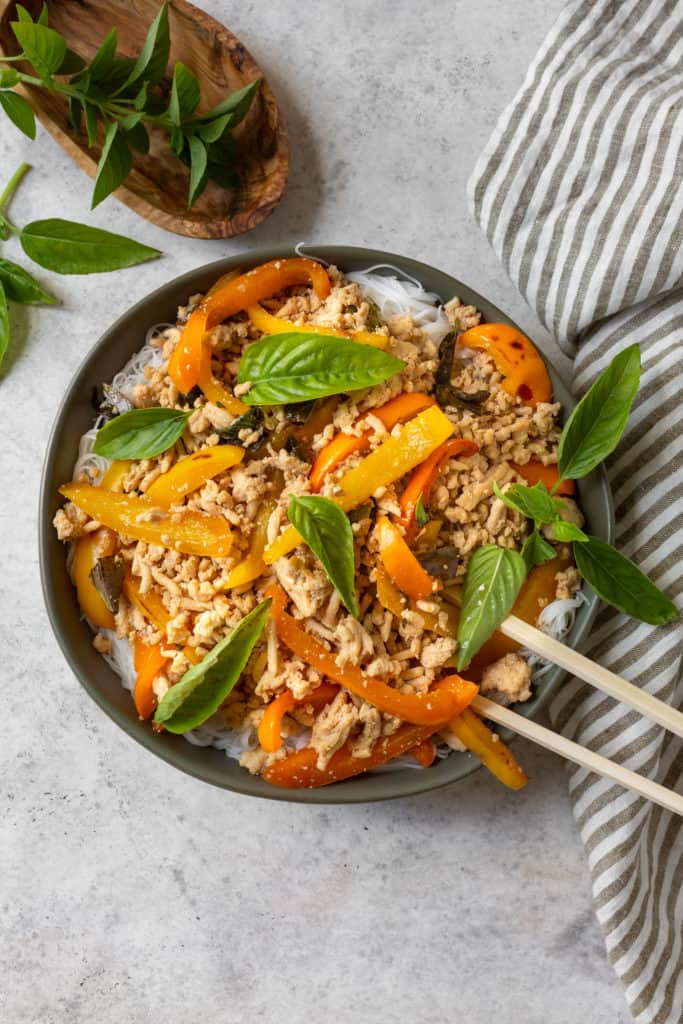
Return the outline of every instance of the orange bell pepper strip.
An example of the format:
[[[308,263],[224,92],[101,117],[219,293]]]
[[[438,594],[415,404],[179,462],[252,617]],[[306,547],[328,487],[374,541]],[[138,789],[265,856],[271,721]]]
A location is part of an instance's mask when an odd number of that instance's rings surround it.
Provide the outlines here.
[[[517,791],[527,784],[528,778],[505,743],[494,733],[483,722],[471,709],[466,708],[460,716],[450,723],[448,727],[471,753],[475,754],[487,768],[494,775],[505,785]]]
[[[370,445],[371,430],[358,435],[347,434],[340,431],[319,453],[310,474],[311,489],[314,494],[319,491],[326,476],[333,471],[353,453],[367,451]],[[402,394],[375,409],[371,410],[371,414],[379,419],[388,431],[399,423],[404,422],[435,403],[431,397],[423,393],[416,392]]]
[[[387,348],[390,338],[386,335],[365,331],[347,331],[326,327],[316,324],[301,324],[287,321],[271,314],[260,305],[255,305],[247,307],[246,311],[253,325],[265,335],[275,335],[283,333],[311,333],[352,339],[360,343],[383,349]]]
[[[267,596],[272,598],[271,613],[274,619],[278,638],[294,653],[321,674],[343,686],[352,693],[363,698],[380,710],[415,724],[438,724],[448,721],[470,703],[477,691],[476,685],[454,675],[440,681],[434,689],[424,694],[403,693],[389,686],[380,679],[366,675],[356,666],[350,665],[340,668],[334,655],[300,626],[296,620],[285,612],[286,597],[281,588],[274,583],[267,589]]]
[[[203,448],[180,460],[165,473],[159,476],[146,491],[146,496],[160,506],[165,507],[181,503],[187,495],[202,487],[206,482],[242,461],[244,457],[244,448],[232,445],[218,445]]]
[[[211,357],[212,351],[210,343],[205,340],[201,347],[198,385],[209,402],[222,408],[233,416],[238,416],[245,412],[249,407],[239,399],[221,382],[214,377],[211,364]]]
[[[305,257],[270,261],[236,277],[229,277],[220,285],[210,291],[188,319],[169,364],[169,374],[180,391],[186,394],[200,382],[200,368],[204,335],[213,327],[225,319],[290,286],[312,283],[318,297],[324,299],[329,295],[331,288],[329,276],[320,264]]]
[[[381,516],[377,523],[377,532],[380,558],[388,574],[399,590],[416,600],[431,597],[440,586],[439,582],[427,573],[410,549],[397,528],[386,516]]]
[[[538,461],[533,460],[522,465],[510,461],[510,466],[524,479],[526,483],[532,486],[539,482],[544,483],[549,492],[554,488],[556,494],[568,496],[575,493],[575,482],[571,480],[559,480],[558,468],[556,464],[545,465]]]
[[[412,539],[417,529],[415,517],[418,502],[421,496],[423,504],[427,505],[431,491],[439,473],[448,460],[459,455],[469,456],[475,454],[480,448],[474,441],[452,438],[445,442],[424,461],[413,473],[400,499],[401,514],[398,522],[404,527],[408,540]]]
[[[421,766],[425,768],[431,766],[436,757],[436,749],[432,738],[430,737],[413,747],[409,752]]]
[[[160,595],[153,590],[149,590],[142,595],[138,579],[127,571],[123,585],[123,592],[126,597],[155,628],[161,632],[165,633],[171,616],[166,608]]]
[[[502,384],[503,389],[510,394],[520,398],[524,403],[534,406],[540,402],[550,402],[552,398],[552,385],[544,361],[531,341],[517,329],[508,324],[500,323],[484,323],[469,329],[459,336],[458,345],[483,350],[490,355],[499,371],[504,377]]]
[[[267,708],[259,724],[257,732],[260,745],[266,752],[276,752],[282,745],[281,726],[283,717],[297,706],[306,705],[311,705],[316,709],[321,708],[332,701],[339,690],[338,686],[324,682],[305,698],[297,700],[290,690],[286,690],[273,699]]]
[[[93,584],[90,574],[99,559],[113,555],[117,547],[117,538],[113,532],[104,527],[77,539],[72,569],[72,576],[80,608],[87,619],[97,628],[113,629],[115,624],[113,615],[107,608],[101,596]]]
[[[145,644],[141,639],[136,639],[134,646],[134,663],[136,671],[136,678],[133,696],[136,709],[140,718],[145,721],[150,718],[156,707],[156,698],[153,691],[153,684],[157,676],[165,667],[169,660],[162,652],[161,644],[149,645]]]
[[[232,535],[227,521],[222,517],[209,515],[188,509],[171,514],[163,514],[156,503],[148,498],[107,491],[87,485],[71,483],[60,488],[60,493],[97,521],[120,534],[187,554],[220,558],[228,555],[232,542]]]
[[[346,512],[366,502],[378,488],[393,483],[426,459],[436,448],[452,434],[452,424],[436,405],[431,405],[404,424],[398,436],[391,435],[355,467],[344,474],[339,482],[340,494],[333,499]],[[295,528],[290,525],[264,552],[264,561],[269,565],[295,548],[303,540]]]

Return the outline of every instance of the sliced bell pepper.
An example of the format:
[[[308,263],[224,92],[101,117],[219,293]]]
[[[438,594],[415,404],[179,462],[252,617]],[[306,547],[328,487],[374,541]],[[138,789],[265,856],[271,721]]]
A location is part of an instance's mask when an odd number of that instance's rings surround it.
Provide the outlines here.
[[[475,754],[489,770],[505,785],[514,790],[520,789],[528,783],[528,778],[509,749],[497,735],[491,731],[479,717],[468,707],[458,718],[450,722],[448,727],[471,753]]]
[[[72,568],[72,575],[80,608],[87,619],[98,628],[113,629],[115,624],[113,615],[107,608],[102,598],[93,583],[90,574],[99,559],[111,556],[115,553],[117,545],[116,535],[105,527],[77,539]]]
[[[248,406],[236,397],[232,393],[225,385],[214,377],[211,364],[211,347],[208,341],[204,341],[201,347],[198,383],[201,390],[209,402],[220,407],[233,416],[239,416],[247,410]]]
[[[241,462],[244,457],[244,448],[232,445],[218,445],[203,448],[178,461],[171,469],[157,478],[147,490],[146,496],[159,505],[165,507],[181,503],[186,496],[201,487],[209,480]]]
[[[427,505],[435,480],[446,462],[452,457],[473,455],[479,450],[479,446],[471,440],[453,438],[446,441],[419,466],[414,471],[400,499],[401,514],[399,521],[406,531],[406,536],[410,541],[417,531],[415,515],[418,502],[421,496],[423,505]]]
[[[389,337],[385,335],[372,333],[363,330],[359,331],[346,331],[322,326],[315,324],[300,324],[284,320],[271,314],[260,305],[256,304],[247,308],[246,311],[253,325],[265,335],[275,335],[285,333],[312,333],[352,339],[360,343],[383,349],[389,344]]]
[[[399,590],[416,600],[431,597],[440,586],[439,582],[427,573],[410,549],[397,528],[386,516],[381,516],[377,523],[377,533],[380,557],[387,572]]]
[[[227,520],[219,516],[212,516],[189,509],[170,514],[163,513],[155,502],[148,498],[107,491],[88,485],[69,483],[60,488],[60,493],[97,521],[124,536],[173,549],[186,554],[213,557],[224,557],[230,552],[232,536]]]
[[[368,500],[378,488],[393,483],[426,459],[453,432],[452,424],[435,404],[421,412],[404,424],[398,436],[390,436],[369,455],[342,477],[339,483],[340,493],[334,499],[344,511],[348,511]],[[263,560],[269,565],[295,548],[303,540],[293,526],[289,526],[266,550]]]
[[[155,591],[149,590],[143,595],[141,591],[138,579],[129,572],[126,572],[123,585],[123,592],[126,597],[157,630],[165,633],[171,616],[165,606],[161,597]]]
[[[379,602],[385,609],[390,611],[396,617],[400,618],[406,606],[406,599],[391,578],[382,561],[378,561],[375,567],[377,595]]]
[[[266,595],[272,598],[271,613],[275,622],[278,638],[295,654],[321,674],[343,686],[352,693],[363,698],[380,710],[409,722],[426,725],[447,722],[471,702],[477,691],[476,685],[455,675],[443,679],[430,691],[424,694],[406,694],[389,686],[380,679],[366,675],[356,666],[350,665],[340,668],[334,655],[304,629],[285,611],[286,599],[284,592],[277,584],[271,584]]]
[[[271,701],[262,718],[257,730],[259,742],[263,749],[268,752],[276,752],[282,745],[281,727],[283,716],[298,706],[311,704],[316,709],[320,709],[333,700],[339,691],[339,686],[327,683],[323,683],[310,694],[304,698],[297,700],[290,690],[286,690]]]
[[[145,721],[150,718],[156,707],[156,698],[153,691],[153,684],[157,676],[166,666],[169,659],[162,653],[161,644],[149,645],[145,644],[141,639],[136,639],[134,646],[134,663],[136,671],[136,678],[133,696],[136,709],[140,718]]]
[[[433,739],[430,737],[415,745],[408,753],[424,768],[431,766],[436,757],[436,749]]]
[[[99,484],[103,489],[111,491],[121,491],[123,488],[123,482],[132,464],[131,460],[113,460],[105,472]]]
[[[458,345],[483,350],[490,355],[499,371],[504,377],[502,386],[505,391],[519,398],[526,404],[534,406],[540,402],[550,402],[552,398],[552,385],[544,361],[531,341],[517,329],[508,324],[500,323],[484,323],[469,329],[459,336]]]
[[[319,491],[326,476],[355,452],[366,452],[370,445],[371,430],[358,435],[347,434],[340,432],[319,452],[310,475],[311,490],[315,493]],[[370,412],[383,423],[386,430],[391,430],[399,423],[404,422],[435,403],[431,397],[423,393],[415,392],[400,395]]]
[[[569,496],[575,493],[575,482],[571,480],[559,480],[558,468],[556,464],[545,465],[541,462],[533,460],[523,465],[512,462],[509,464],[528,484],[532,486],[539,482],[544,483],[549,492],[556,486],[556,494]]]
[[[275,501],[271,500],[260,509],[252,533],[248,552],[242,560],[231,569],[223,589],[230,589],[244,585],[260,577],[265,570],[263,555],[267,541],[267,532],[269,519],[275,507]]]

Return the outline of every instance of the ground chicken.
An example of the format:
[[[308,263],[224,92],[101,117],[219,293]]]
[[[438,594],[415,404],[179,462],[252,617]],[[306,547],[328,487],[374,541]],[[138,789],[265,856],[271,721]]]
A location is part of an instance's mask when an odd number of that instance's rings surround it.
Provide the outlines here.
[[[528,700],[531,695],[531,670],[527,661],[517,653],[510,653],[484,669],[480,686],[481,693],[504,705]]]
[[[343,746],[352,730],[360,719],[360,713],[353,703],[348,701],[345,691],[340,690],[333,701],[325,707],[316,720],[312,730],[310,745],[317,753],[317,767],[321,770],[325,768],[334,754]]]

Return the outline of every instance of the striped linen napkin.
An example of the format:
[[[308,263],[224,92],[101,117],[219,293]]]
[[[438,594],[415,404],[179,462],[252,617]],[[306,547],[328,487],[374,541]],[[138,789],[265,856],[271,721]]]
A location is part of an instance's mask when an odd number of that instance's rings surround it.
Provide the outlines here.
[[[571,0],[539,52],[519,92],[502,117],[469,183],[471,210],[515,284],[567,354],[575,357],[575,388],[581,395],[621,348],[638,341],[642,352],[642,384],[624,437],[608,466],[615,504],[617,545],[681,605],[683,544],[683,70],[683,2],[677,0]],[[569,783],[574,812],[589,859],[595,905],[611,962],[621,979],[634,1019],[643,1024],[683,1023],[683,820],[584,770],[569,765]],[[683,744],[657,726],[577,680],[568,681],[550,708],[553,725],[568,737],[672,788],[683,786]],[[664,700],[681,707],[682,623],[654,629],[604,607],[596,622],[586,654]]]

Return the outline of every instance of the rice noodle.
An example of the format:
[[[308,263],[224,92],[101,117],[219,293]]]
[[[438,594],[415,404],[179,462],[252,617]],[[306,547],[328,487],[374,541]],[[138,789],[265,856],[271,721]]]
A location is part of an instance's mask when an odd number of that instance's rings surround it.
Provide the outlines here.
[[[152,344],[153,340],[163,336],[168,329],[176,330],[175,325],[165,324],[158,324],[148,330],[146,336],[144,344],[140,350],[133,354],[125,365],[114,377],[110,385],[105,388],[106,398],[107,403],[119,412],[126,412],[134,407],[134,393],[137,386],[146,383],[145,368],[149,366],[158,367],[163,361],[162,346]]]
[[[438,345],[451,330],[451,326],[443,310],[440,296],[424,289],[419,282],[391,264],[377,264],[364,271],[353,272],[346,275],[346,279],[359,285],[367,296],[377,305],[380,317],[387,322],[397,316],[411,316],[417,326],[422,330]],[[390,270],[402,275],[403,280],[393,275],[389,276],[376,272],[383,269]]]

